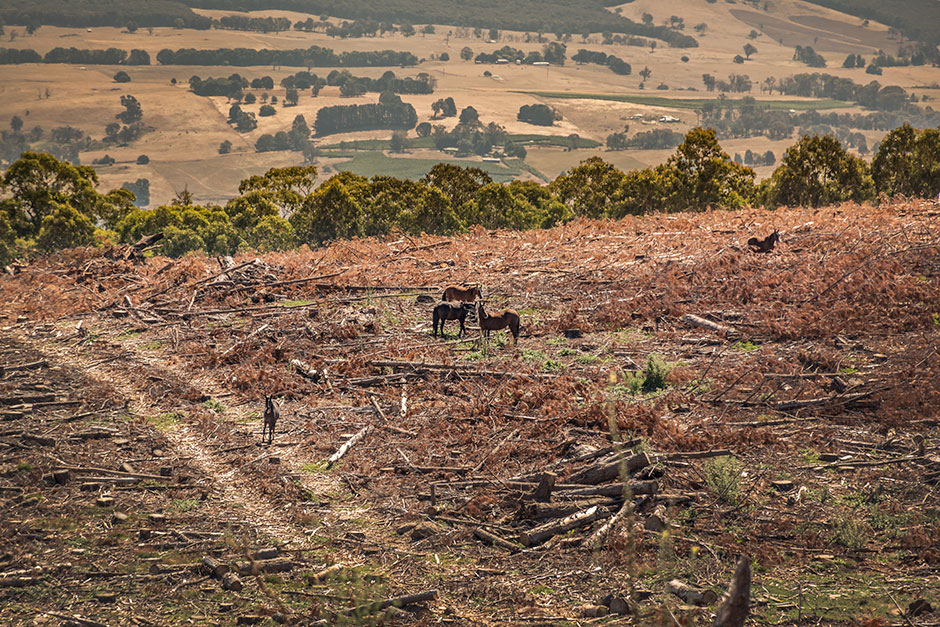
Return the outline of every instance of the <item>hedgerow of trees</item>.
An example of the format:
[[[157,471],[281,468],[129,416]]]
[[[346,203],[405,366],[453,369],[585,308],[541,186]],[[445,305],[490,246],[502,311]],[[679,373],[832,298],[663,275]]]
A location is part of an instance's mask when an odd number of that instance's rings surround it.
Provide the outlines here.
[[[135,49],[128,51],[115,48],[101,49],[85,49],[56,47],[42,56],[30,49],[22,49],[0,48],[0,64],[51,63],[58,63],[82,65],[126,65],[130,66],[151,65],[150,55],[145,50]]]
[[[412,66],[418,64],[418,58],[410,52],[389,50],[377,51],[346,51],[337,54],[332,49],[315,46],[305,49],[274,50],[270,49],[229,48],[213,49],[161,49],[156,58],[161,65],[254,66],[317,67],[361,67]]]
[[[399,95],[388,92],[380,94],[378,104],[342,105],[323,107],[318,110],[314,127],[317,135],[322,136],[336,133],[376,129],[407,130],[414,128],[417,123],[417,115],[413,106],[402,101]]]
[[[93,169],[60,161],[47,154],[26,152],[3,174],[0,213],[0,264],[24,255],[117,240],[129,243],[158,230],[166,233],[159,252],[175,257],[197,249],[212,254],[230,254],[241,248],[281,250],[304,243],[318,245],[333,239],[384,234],[395,228],[407,233],[453,234],[478,224],[488,228],[524,229],[549,227],[577,217],[614,218],[651,212],[699,211],[710,208],[735,209],[751,204],[816,206],[848,200],[869,201],[881,195],[933,196],[940,192],[940,131],[900,127],[883,140],[871,167],[863,160],[848,153],[834,137],[806,135],[787,150],[773,175],[757,186],[753,170],[735,163],[720,147],[713,130],[700,127],[690,130],[669,160],[656,167],[626,173],[594,156],[546,185],[516,181],[498,185],[482,170],[438,163],[420,182],[380,176],[369,179],[347,172],[337,173],[317,189],[315,166],[275,169],[242,182],[238,196],[222,206],[194,204],[190,194],[182,194],[172,203],[148,211],[135,207],[135,193],[150,189],[143,179],[102,195],[95,189],[98,181]],[[468,114],[463,124],[480,125],[478,118]]]
[[[579,64],[591,63],[608,66],[614,73],[621,75],[630,75],[632,70],[630,64],[613,55],[608,55],[602,52],[596,52],[583,49],[579,49],[578,53],[572,56],[572,60]]]

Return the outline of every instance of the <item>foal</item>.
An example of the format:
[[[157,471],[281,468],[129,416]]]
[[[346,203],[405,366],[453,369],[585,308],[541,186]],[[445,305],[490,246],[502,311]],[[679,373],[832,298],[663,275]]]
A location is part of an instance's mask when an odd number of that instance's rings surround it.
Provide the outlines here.
[[[468,303],[459,303],[441,302],[433,309],[433,335],[437,337],[438,325],[440,325],[441,336],[444,337],[444,325],[447,320],[459,320],[460,324],[459,338],[463,336],[465,332],[465,321],[468,314],[472,309],[472,305]]]
[[[503,329],[508,327],[513,337],[513,345],[517,343],[520,327],[520,318],[517,312],[513,310],[505,310],[498,314],[493,316],[486,315],[482,302],[477,304],[477,312],[479,325],[482,333],[485,337],[489,337],[490,331]]]
[[[280,416],[279,409],[272,396],[265,396],[265,408],[263,418],[263,423],[262,442],[264,442],[265,433],[269,431],[269,438],[268,442],[269,446],[273,442],[273,438],[275,426]]]
[[[761,240],[755,237],[750,238],[747,243],[748,247],[754,252],[765,253],[770,252],[780,240],[779,231],[775,229],[772,234]]]
[[[444,290],[442,301],[447,302],[472,302],[481,297],[481,291],[478,286],[464,287],[452,285]]]

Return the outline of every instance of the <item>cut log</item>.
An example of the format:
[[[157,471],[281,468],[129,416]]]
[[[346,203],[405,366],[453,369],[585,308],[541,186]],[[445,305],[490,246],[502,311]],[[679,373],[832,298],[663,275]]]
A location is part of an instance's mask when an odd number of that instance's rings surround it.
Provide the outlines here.
[[[267,560],[277,558],[280,554],[279,548],[274,547],[267,547],[259,550],[253,553],[249,554],[249,558],[253,560]]]
[[[274,559],[251,561],[241,561],[236,563],[236,568],[241,575],[256,575],[260,573],[266,573],[289,572],[295,565],[293,561],[287,558],[276,558]]]
[[[432,600],[438,595],[438,590],[431,590],[420,593],[391,598],[362,605],[345,612],[359,617],[376,613],[392,606],[400,608],[405,606]]]
[[[556,492],[561,493],[566,497],[583,496],[602,496],[618,498],[624,496],[624,486],[620,483],[595,487],[575,488],[561,488],[556,485]],[[641,495],[650,495],[658,493],[658,484],[656,480],[643,481],[633,482],[629,484],[630,493],[634,496]]]
[[[608,462],[603,460],[597,464],[580,470],[569,477],[568,482],[578,484],[595,485],[619,478],[622,467],[629,474],[649,465],[651,461],[648,455],[644,452],[625,459],[617,459]]]
[[[222,578],[231,570],[228,565],[213,557],[209,556],[204,556],[202,559],[202,563],[206,572],[217,578]]]
[[[328,470],[330,468],[346,454],[348,450],[368,434],[371,429],[371,425],[367,425],[346,442],[328,459],[327,466]]]
[[[739,561],[728,593],[718,611],[713,627],[743,627],[749,611],[751,577],[750,566],[750,561],[747,556],[742,556]]]
[[[223,589],[238,592],[242,591],[243,585],[238,575],[233,572],[227,572],[222,578],[222,585]]]
[[[681,319],[683,322],[690,326],[704,328],[714,332],[723,333],[727,335],[733,335],[738,332],[734,329],[692,314],[684,314]]]
[[[290,366],[292,366],[298,374],[314,382],[319,382],[321,378],[321,374],[303,361],[298,359],[292,359],[290,362]]]
[[[559,521],[543,525],[522,533],[520,537],[521,542],[527,547],[539,544],[554,536],[591,523],[600,518],[608,516],[609,512],[606,508],[595,506],[584,511],[573,514]]]
[[[612,507],[617,504],[609,499],[603,497],[584,500],[564,501],[549,503],[532,503],[523,507],[520,513],[523,518],[539,520],[549,518],[557,518],[567,516],[573,513],[584,510],[597,505],[598,506]]]
[[[667,591],[673,594],[689,604],[700,606],[714,604],[717,600],[717,595],[711,589],[701,589],[693,587],[677,579],[674,579],[667,583]]]
[[[521,550],[519,546],[484,529],[478,527],[473,530],[474,536],[487,543],[493,546],[497,546],[513,553],[515,553]]]
[[[617,513],[586,539],[585,539],[582,545],[591,550],[599,549],[605,541],[609,533],[626,515],[633,509],[633,503],[624,503]]]

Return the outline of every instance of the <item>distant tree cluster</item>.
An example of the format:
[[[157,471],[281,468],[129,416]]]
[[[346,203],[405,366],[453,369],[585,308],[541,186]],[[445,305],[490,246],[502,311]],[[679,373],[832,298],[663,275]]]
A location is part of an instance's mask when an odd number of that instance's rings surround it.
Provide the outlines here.
[[[340,87],[341,96],[359,96],[369,92],[383,93],[388,92],[399,94],[432,94],[437,81],[430,74],[422,72],[415,77],[408,77],[398,78],[392,70],[387,71],[378,79],[367,77],[354,76],[347,70],[332,70],[325,80],[325,84]]]
[[[795,47],[793,60],[802,62],[811,67],[826,67],[826,60],[811,47],[809,46],[804,47],[799,45]]]
[[[820,98],[829,98],[857,103],[862,106],[873,109],[891,111],[903,109],[911,99],[905,90],[897,86],[883,86],[875,80],[865,85],[859,84],[849,79],[823,73],[812,74],[799,74],[776,81],[776,88],[781,94]]]
[[[149,54],[145,51],[140,49],[132,49],[130,52],[116,48],[100,49],[84,49],[56,47],[42,56],[30,49],[18,49],[0,48],[0,64],[47,63],[59,63],[83,65],[150,65],[151,61]]]
[[[457,124],[450,132],[442,125],[434,125],[430,134],[438,151],[450,148],[456,149],[457,156],[463,156],[471,154],[486,155],[493,151],[494,147],[505,144],[507,140],[507,133],[503,127],[493,122],[484,125],[480,120],[478,113],[474,107],[468,106],[461,111]]]
[[[863,57],[859,54],[849,54],[843,63],[842,68],[864,68],[866,63]]]
[[[535,51],[526,52],[509,46],[505,46],[490,53],[481,52],[474,59],[476,63],[495,64],[501,59],[513,63],[518,62],[525,65],[541,62],[545,62],[556,65],[564,65],[566,58],[566,45],[556,42],[550,42],[544,46],[541,52]]]
[[[632,70],[630,64],[613,55],[608,55],[602,52],[595,52],[584,49],[580,49],[576,55],[572,56],[572,60],[579,64],[590,63],[608,66],[614,73],[621,75],[630,75]]]
[[[626,141],[625,147],[641,149],[666,149],[678,146],[682,141],[684,136],[680,133],[664,129],[656,129],[638,133]]]
[[[532,105],[525,105],[521,106],[517,115],[517,120],[535,125],[544,126],[552,126],[554,122],[562,119],[561,113],[549,106],[542,104],[534,104]]]
[[[318,136],[322,136],[336,133],[378,129],[407,130],[415,127],[417,123],[417,115],[413,106],[403,102],[398,95],[386,92],[380,95],[378,104],[370,104],[323,107],[319,109],[314,127]]]
[[[764,153],[754,153],[748,148],[743,156],[743,157],[738,153],[735,154],[733,159],[735,163],[748,166],[753,166],[774,165],[776,162],[776,158],[772,150],[769,150]]]
[[[228,120],[229,124],[232,124],[237,131],[242,133],[249,132],[257,127],[257,121],[254,113],[243,111],[238,104],[230,106]]]
[[[302,151],[308,146],[310,131],[305,119],[302,115],[297,115],[294,120],[290,131],[281,131],[274,134],[265,134],[260,136],[256,142],[255,147],[256,152],[280,151],[285,150],[295,150]]]
[[[121,189],[125,189],[134,195],[134,204],[138,207],[143,207],[150,204],[150,183],[149,179],[143,178],[139,178],[133,182],[124,182]]]
[[[211,78],[204,79],[195,75],[189,78],[190,89],[197,95],[206,97],[215,96],[224,96],[228,98],[237,100],[242,98],[243,90],[249,88],[249,81],[238,74],[234,73],[226,78]]]
[[[157,62],[163,65],[250,66],[325,67],[361,67],[412,66],[418,64],[418,59],[413,53],[388,50],[380,51],[347,51],[337,54],[331,49],[315,46],[305,49],[274,50],[270,49],[226,48],[220,49],[163,49],[157,55]]]
[[[455,117],[457,114],[457,110],[455,102],[452,97],[439,99],[432,104],[433,117],[434,119],[451,117]]]
[[[265,33],[280,32],[289,30],[292,25],[290,18],[260,17],[251,17],[234,15],[224,16],[212,22],[213,27],[220,29],[261,32]]]

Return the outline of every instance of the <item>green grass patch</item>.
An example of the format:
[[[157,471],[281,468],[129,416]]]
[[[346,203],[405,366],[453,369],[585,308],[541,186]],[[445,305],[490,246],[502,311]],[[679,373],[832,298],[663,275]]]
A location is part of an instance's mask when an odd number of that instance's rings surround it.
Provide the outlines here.
[[[567,148],[572,147],[572,142],[575,149],[589,149],[600,147],[602,143],[592,139],[579,137],[571,139],[567,136],[555,135],[533,134],[510,134],[508,140],[517,143],[532,144],[542,146],[555,146]]]
[[[707,460],[705,464],[705,476],[707,488],[721,501],[730,505],[736,505],[742,497],[741,478],[741,463],[732,456],[724,456]]]
[[[172,499],[171,503],[173,507],[182,512],[187,512],[191,511],[196,508],[200,505],[200,501],[193,499]]]
[[[162,343],[158,341],[152,341],[141,345],[140,348],[143,350],[153,351],[158,350],[162,347]]]
[[[754,343],[749,340],[745,341],[740,341],[736,342],[733,346],[738,350],[746,352],[754,351],[759,349],[760,345]]]
[[[209,399],[203,403],[204,407],[210,410],[221,414],[225,412],[225,408],[223,404],[213,399]]]
[[[309,300],[288,300],[280,303],[280,307],[293,307],[312,305],[315,301]]]
[[[601,357],[592,353],[581,353],[574,359],[577,363],[586,365],[593,364],[603,361]]]
[[[185,416],[185,415],[178,412],[165,412],[155,416],[148,417],[148,421],[161,431],[165,431],[170,429],[177,425]]]
[[[661,96],[630,94],[607,94],[541,91],[523,91],[515,93],[521,93],[542,98],[557,99],[581,99],[626,102],[630,103],[679,109],[701,110],[705,102],[714,102],[716,98],[676,98]],[[807,101],[771,100],[756,100],[759,106],[772,110],[814,110],[856,107],[853,103],[830,99],[816,99]],[[723,101],[723,107],[740,106],[744,99],[736,99],[730,98]]]

